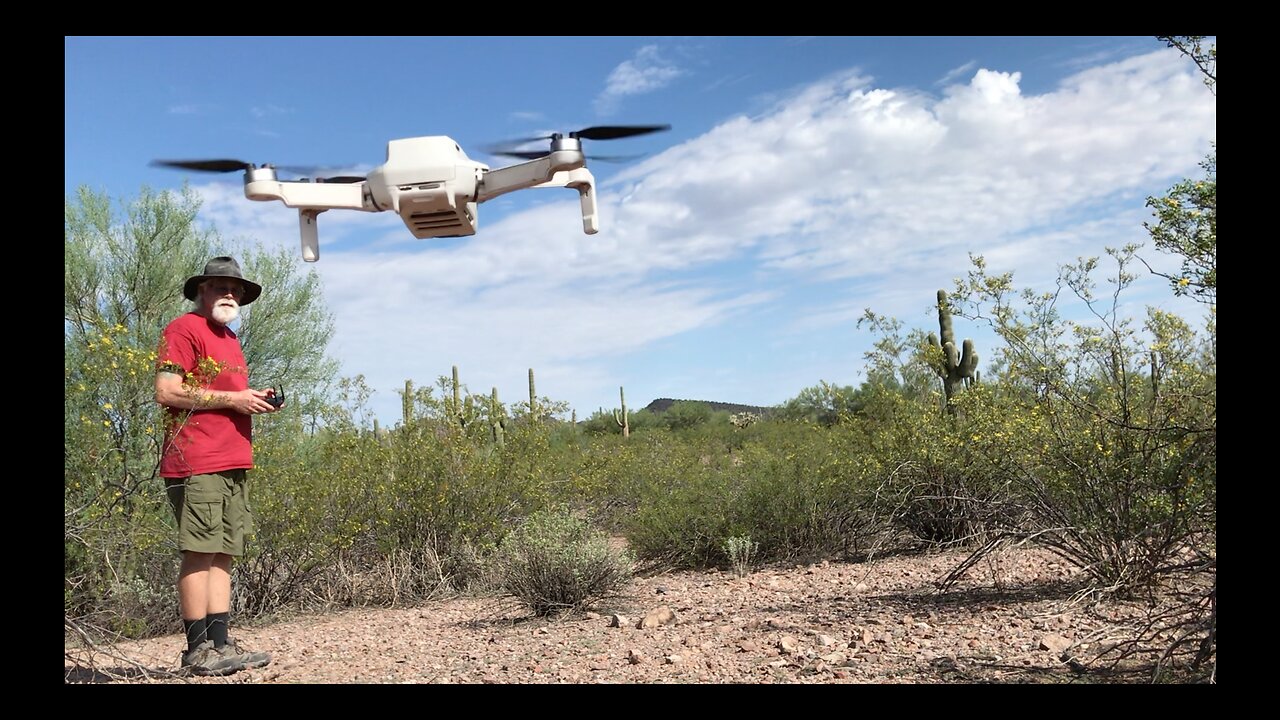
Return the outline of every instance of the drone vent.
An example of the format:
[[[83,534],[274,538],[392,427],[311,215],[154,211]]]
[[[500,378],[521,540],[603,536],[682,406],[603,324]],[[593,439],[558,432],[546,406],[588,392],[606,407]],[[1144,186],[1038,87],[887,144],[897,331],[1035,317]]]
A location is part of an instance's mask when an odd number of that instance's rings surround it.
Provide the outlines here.
[[[412,229],[422,231],[464,227],[455,212],[451,211],[416,213],[411,214],[409,218]]]

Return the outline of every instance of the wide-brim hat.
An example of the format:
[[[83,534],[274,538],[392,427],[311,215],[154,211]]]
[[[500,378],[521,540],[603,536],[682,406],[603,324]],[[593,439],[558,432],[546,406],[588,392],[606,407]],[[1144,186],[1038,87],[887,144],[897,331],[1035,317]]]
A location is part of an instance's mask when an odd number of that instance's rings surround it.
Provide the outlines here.
[[[258,298],[262,290],[261,286],[244,278],[240,266],[234,258],[227,256],[220,256],[211,259],[205,266],[203,274],[194,276],[186,280],[183,289],[184,296],[189,300],[195,301],[199,284],[209,279],[217,277],[227,277],[237,279],[244,284],[244,296],[238,301],[241,306],[248,305]]]

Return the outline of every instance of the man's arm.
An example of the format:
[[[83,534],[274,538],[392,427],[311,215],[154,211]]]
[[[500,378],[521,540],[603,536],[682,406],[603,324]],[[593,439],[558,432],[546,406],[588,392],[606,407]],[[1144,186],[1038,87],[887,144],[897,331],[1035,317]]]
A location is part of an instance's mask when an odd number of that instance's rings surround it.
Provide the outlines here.
[[[183,375],[162,369],[157,372],[155,383],[155,398],[157,402],[168,407],[182,410],[229,409],[249,415],[273,412],[280,409],[265,401],[267,390],[248,389],[240,391],[207,391],[185,384]]]

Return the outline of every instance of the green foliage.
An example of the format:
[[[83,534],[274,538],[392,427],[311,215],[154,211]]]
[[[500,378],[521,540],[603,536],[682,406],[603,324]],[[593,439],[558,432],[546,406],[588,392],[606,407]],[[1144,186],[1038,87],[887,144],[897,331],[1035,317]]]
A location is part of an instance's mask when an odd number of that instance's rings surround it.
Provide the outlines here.
[[[1146,205],[1154,211],[1156,222],[1143,224],[1149,231],[1158,250],[1183,257],[1181,271],[1177,276],[1162,275],[1168,279],[1175,294],[1191,296],[1203,303],[1216,304],[1216,153],[1209,156],[1200,166],[1206,171],[1203,180],[1182,180],[1161,198],[1149,197]]]
[[[996,403],[966,405],[974,414],[971,441],[991,472],[1009,486],[1020,507],[1020,527],[1088,571],[1113,590],[1131,592],[1155,582],[1184,563],[1187,554],[1217,554],[1211,539],[1216,536],[1216,337],[1211,312],[1204,337],[1198,336],[1183,319],[1152,309],[1140,330],[1116,310],[1124,290],[1132,281],[1133,247],[1110,251],[1118,267],[1105,303],[1095,296],[1096,257],[1064,267],[1058,282],[1092,312],[1092,322],[1064,320],[1057,309],[1060,293],[1022,293],[1021,305],[1015,300],[1010,276],[988,277],[979,257],[967,282],[958,288],[971,316],[986,318],[1004,341],[1005,392]]]
[[[976,399],[962,405],[966,412],[944,420],[939,417],[937,401],[916,401],[891,394],[885,394],[876,399],[877,412],[888,421],[868,425],[868,450],[881,464],[881,483],[872,502],[875,513],[907,531],[916,539],[934,545],[962,544],[979,541],[1007,527],[1011,514],[1005,487],[977,459],[972,448],[976,419],[966,416],[971,407],[987,407]]]
[[[751,573],[755,556],[759,549],[759,545],[751,540],[750,536],[743,535],[730,537],[724,542],[723,549],[729,560],[731,568],[737,577],[744,577]]]
[[[859,450],[862,439],[851,429],[832,429],[766,421],[739,432],[727,431],[738,443],[732,447],[716,435],[675,435],[667,431],[653,431],[637,437],[625,465],[614,465],[614,490],[619,524],[641,561],[656,567],[706,567],[724,562],[723,544],[728,537],[748,534],[758,543],[761,560],[777,560],[848,553],[862,549],[876,530],[876,518],[863,511],[879,467],[874,458]]]
[[[201,267],[210,253],[211,235],[194,230],[193,220],[199,205],[193,193],[154,194],[146,190],[117,217],[108,198],[83,188],[64,202],[65,285],[64,303],[64,614],[86,631],[140,634],[173,627],[172,593],[140,592],[163,577],[169,589],[176,577],[167,503],[157,471],[162,435],[159,409],[154,400],[154,355],[162,326],[187,307],[180,288],[193,267]]]
[[[715,414],[707,403],[692,401],[676,401],[660,416],[663,425],[673,432],[688,430],[711,422]],[[728,413],[721,413],[727,421]]]
[[[616,551],[610,547],[607,537],[595,530],[585,521],[562,510],[533,513],[503,539],[493,559],[494,574],[502,591],[522,602],[538,617],[582,609],[592,603],[618,594],[631,579],[632,560],[626,551]]]
[[[828,427],[838,423],[848,421],[860,413],[863,407],[863,398],[859,391],[851,386],[839,386],[822,381],[817,385],[802,389],[796,397],[788,400],[778,410],[776,414],[777,419],[793,422],[813,423]]]
[[[866,327],[876,338],[870,350],[864,354],[867,379],[860,391],[865,395],[887,390],[911,399],[921,399],[930,396],[937,386],[935,364],[919,350],[928,343],[928,337],[924,331],[918,329],[910,331],[904,338],[902,331],[902,324],[899,320],[875,314],[871,309],[866,309],[856,324],[858,328]]]

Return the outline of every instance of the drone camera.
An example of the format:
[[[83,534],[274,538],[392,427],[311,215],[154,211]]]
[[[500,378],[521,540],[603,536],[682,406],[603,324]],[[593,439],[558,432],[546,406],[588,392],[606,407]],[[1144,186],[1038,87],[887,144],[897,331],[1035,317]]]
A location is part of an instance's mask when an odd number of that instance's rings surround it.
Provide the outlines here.
[[[417,186],[400,186],[393,189],[394,204],[409,230],[417,238],[472,235],[476,233],[477,221],[476,203],[471,201],[460,202],[454,183],[431,183]]]

